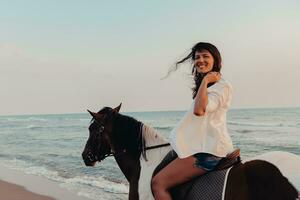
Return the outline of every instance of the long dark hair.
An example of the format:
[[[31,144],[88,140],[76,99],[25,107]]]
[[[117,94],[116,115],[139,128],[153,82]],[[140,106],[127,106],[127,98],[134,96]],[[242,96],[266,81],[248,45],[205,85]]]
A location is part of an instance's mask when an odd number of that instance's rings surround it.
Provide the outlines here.
[[[219,50],[213,45],[209,43],[201,42],[199,42],[193,46],[190,53],[185,57],[179,61],[175,63],[175,66],[171,69],[169,71],[167,77],[172,71],[176,71],[179,67],[179,65],[189,60],[193,62],[195,60],[195,56],[196,52],[199,52],[203,50],[206,50],[210,52],[214,59],[214,64],[212,70],[212,71],[219,72],[220,72],[222,66],[221,63],[222,60],[221,57]],[[194,77],[194,87],[192,88],[193,94],[193,99],[195,98],[198,90],[202,81],[202,80],[206,74],[198,73],[195,66],[193,66],[192,69],[192,74]],[[208,87],[214,84],[212,83],[208,85]]]

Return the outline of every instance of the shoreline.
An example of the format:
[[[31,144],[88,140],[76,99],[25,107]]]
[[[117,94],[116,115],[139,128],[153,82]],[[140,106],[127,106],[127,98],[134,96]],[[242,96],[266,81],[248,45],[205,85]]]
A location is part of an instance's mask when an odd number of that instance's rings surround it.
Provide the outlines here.
[[[55,182],[39,176],[26,174],[20,171],[11,169],[6,167],[0,166],[0,195],[1,199],[18,200],[22,199],[25,200],[92,200],[84,196],[80,196],[74,192],[60,186],[58,182]]]

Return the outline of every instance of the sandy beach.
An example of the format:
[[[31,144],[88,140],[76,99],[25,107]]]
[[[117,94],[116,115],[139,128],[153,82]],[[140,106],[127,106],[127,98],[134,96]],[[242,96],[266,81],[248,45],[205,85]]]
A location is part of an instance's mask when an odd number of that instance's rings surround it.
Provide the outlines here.
[[[91,199],[81,196],[79,196],[76,192],[67,190],[67,189],[60,186],[58,182],[51,181],[42,177],[33,175],[26,174],[20,171],[7,168],[7,167],[0,166],[0,199],[3,200],[89,200]]]
[[[0,180],[0,195],[1,199],[10,200],[54,200],[54,199],[49,197],[37,194],[34,193],[27,190],[23,187],[13,184],[6,182]]]

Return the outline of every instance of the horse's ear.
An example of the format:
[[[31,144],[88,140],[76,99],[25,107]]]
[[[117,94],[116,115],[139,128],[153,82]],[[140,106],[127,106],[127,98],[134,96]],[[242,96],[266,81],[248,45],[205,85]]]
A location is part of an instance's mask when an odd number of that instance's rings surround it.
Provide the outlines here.
[[[120,105],[112,110],[116,111],[115,112],[119,113],[122,103],[120,103]]]
[[[95,120],[101,120],[103,118],[103,114],[97,113],[95,113],[89,110],[87,110],[90,114]]]

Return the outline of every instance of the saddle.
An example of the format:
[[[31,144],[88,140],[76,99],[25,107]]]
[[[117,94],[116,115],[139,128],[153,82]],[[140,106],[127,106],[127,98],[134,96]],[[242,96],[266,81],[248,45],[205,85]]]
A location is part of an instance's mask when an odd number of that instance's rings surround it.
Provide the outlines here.
[[[222,158],[219,163],[216,167],[215,170],[219,170],[226,169],[232,166],[241,162],[240,155],[240,149],[237,149],[232,152],[227,154],[226,157]]]
[[[204,199],[217,200],[222,198],[222,194],[224,183],[225,178],[228,168],[241,162],[240,155],[240,149],[236,149],[225,157],[221,159],[219,163],[216,167],[215,170],[208,173],[200,177],[197,177],[190,181],[186,183],[176,186],[170,190],[171,195],[174,200],[195,200]],[[171,150],[165,157],[162,161],[156,168],[151,176],[153,177],[161,170],[171,162],[177,158],[178,156],[174,150]]]

